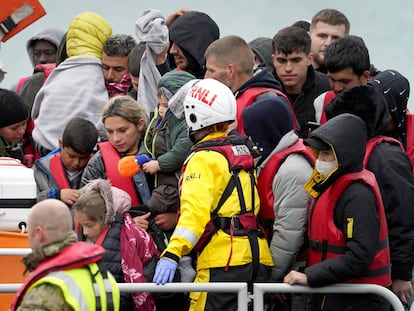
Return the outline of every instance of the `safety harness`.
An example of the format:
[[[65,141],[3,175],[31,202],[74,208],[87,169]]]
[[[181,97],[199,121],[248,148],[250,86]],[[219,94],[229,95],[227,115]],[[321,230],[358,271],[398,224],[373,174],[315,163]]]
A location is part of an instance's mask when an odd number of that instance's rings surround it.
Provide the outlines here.
[[[234,236],[247,236],[249,240],[252,256],[252,262],[253,268],[252,281],[256,277],[259,266],[259,256],[260,258],[258,238],[264,234],[259,230],[258,221],[254,212],[255,200],[255,192],[256,184],[254,172],[254,161],[248,148],[244,143],[244,138],[236,136],[228,136],[200,143],[194,146],[193,152],[204,150],[214,151],[223,154],[228,161],[231,177],[216,207],[211,214],[211,219],[207,224],[205,230],[197,243],[193,249],[196,253],[201,253],[216,232],[220,229],[230,235],[231,244]],[[221,208],[234,191],[236,188],[240,204],[240,214],[234,215],[230,217],[222,217],[218,215]],[[247,211],[246,204],[239,176],[239,173],[243,170],[249,173],[250,180],[252,203],[252,210]],[[232,254],[232,246],[230,247],[230,254],[225,269],[227,271],[229,267]]]

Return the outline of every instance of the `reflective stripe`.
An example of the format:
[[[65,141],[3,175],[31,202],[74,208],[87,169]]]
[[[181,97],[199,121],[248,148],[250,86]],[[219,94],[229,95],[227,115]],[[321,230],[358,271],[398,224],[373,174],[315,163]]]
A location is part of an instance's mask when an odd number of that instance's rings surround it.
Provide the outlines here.
[[[196,243],[198,239],[196,235],[190,230],[183,227],[176,227],[172,236],[170,239],[175,236],[182,237],[190,242],[193,247]]]
[[[47,278],[56,278],[60,280],[64,281],[65,284],[68,291],[78,305],[72,305],[73,302],[71,302],[72,308],[73,306],[75,310],[88,310],[88,305],[85,297],[82,290],[77,284],[71,276],[61,271],[57,271],[57,272],[48,273]]]
[[[111,293],[112,295],[113,290],[111,282],[108,278],[106,278],[102,281],[104,282],[104,286],[106,293]]]

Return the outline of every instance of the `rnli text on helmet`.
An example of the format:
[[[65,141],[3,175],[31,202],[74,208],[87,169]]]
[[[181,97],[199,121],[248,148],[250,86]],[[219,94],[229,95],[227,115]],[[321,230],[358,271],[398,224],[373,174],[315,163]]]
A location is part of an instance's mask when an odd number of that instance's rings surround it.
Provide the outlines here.
[[[210,92],[210,90],[195,85],[190,91],[189,94],[192,98],[197,99],[202,102],[210,106],[213,104],[217,97],[217,94],[214,94]]]

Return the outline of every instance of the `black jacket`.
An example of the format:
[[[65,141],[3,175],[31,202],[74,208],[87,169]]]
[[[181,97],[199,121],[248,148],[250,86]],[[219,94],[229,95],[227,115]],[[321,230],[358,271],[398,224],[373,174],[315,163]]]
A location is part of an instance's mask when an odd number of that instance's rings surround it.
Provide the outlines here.
[[[307,77],[300,94],[295,98],[286,92],[285,88],[283,88],[283,92],[288,96],[290,100],[296,115],[297,125],[297,132],[299,137],[304,138],[308,136],[309,131],[309,127],[307,123],[309,121],[315,122],[315,116],[314,101],[316,97],[325,92],[331,90],[329,82],[329,78],[324,74],[320,72],[313,69],[312,65],[309,65],[307,72]]]
[[[272,74],[267,70],[263,68],[257,70],[251,79],[250,79],[245,83],[234,93],[237,99],[238,95],[239,96],[246,90],[253,87],[264,87],[278,89],[276,90],[282,91],[282,86],[279,81],[276,80]]]
[[[347,238],[345,253],[338,257],[322,261],[305,269],[309,286],[314,287],[326,286],[332,284],[344,282],[360,276],[367,271],[373,260],[377,249],[380,225],[377,209],[377,203],[373,191],[366,185],[360,182],[353,182],[340,195],[334,209],[334,222],[337,228],[344,233],[345,238],[352,234],[352,238]],[[342,114],[326,123],[311,133],[309,137],[315,137],[330,144],[333,148],[338,162],[338,169],[323,181],[319,183],[315,182],[312,188],[318,193],[330,191],[329,186],[341,175],[361,171],[365,152],[366,138],[366,129],[363,121],[350,114]],[[347,295],[345,299],[342,295],[329,294],[324,300],[324,307],[319,310],[389,310],[389,305],[376,295]],[[353,219],[352,232],[349,232],[349,226],[348,219]],[[315,204],[317,204],[318,196],[316,195]],[[311,209],[316,206],[312,204]],[[315,181],[315,171],[313,177]]]
[[[414,178],[410,161],[407,155],[399,146],[386,142],[377,145],[371,154],[366,168],[375,174],[380,190],[386,214],[389,231],[389,238],[392,268],[392,279],[411,280],[414,261]],[[359,116],[365,121],[368,131],[368,138],[384,134],[384,130],[390,119],[387,104],[384,97],[370,85],[365,85],[341,92],[325,109],[328,119],[343,112],[348,112]]]
[[[189,62],[190,66],[187,71],[191,73],[195,76],[200,79],[204,77],[204,67],[205,63],[204,54],[208,46],[220,36],[219,27],[211,17],[202,12],[194,11],[190,11],[177,18],[169,27],[169,34],[171,46],[173,42],[179,46]],[[171,68],[175,68],[174,58],[169,55],[170,64]]]

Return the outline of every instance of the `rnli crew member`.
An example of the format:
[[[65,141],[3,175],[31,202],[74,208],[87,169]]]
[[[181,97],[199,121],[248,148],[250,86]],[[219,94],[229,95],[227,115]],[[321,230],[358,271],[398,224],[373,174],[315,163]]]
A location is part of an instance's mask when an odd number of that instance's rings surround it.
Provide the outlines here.
[[[162,254],[155,273],[154,282],[161,285],[172,281],[179,259],[195,250],[197,258],[195,282],[255,282],[268,280],[273,262],[267,242],[257,226],[256,217],[260,208],[258,193],[255,184],[254,161],[243,137],[226,135],[227,126],[236,119],[236,101],[233,94],[227,86],[214,79],[206,79],[196,82],[187,94],[184,103],[184,111],[186,122],[189,128],[190,137],[194,143],[189,156],[184,164],[181,177],[181,208],[178,223],[166,249]],[[232,293],[205,293],[195,292],[190,294],[190,310],[221,310],[225,305],[227,310],[237,310],[237,295]],[[208,230],[213,234],[207,234]]]

